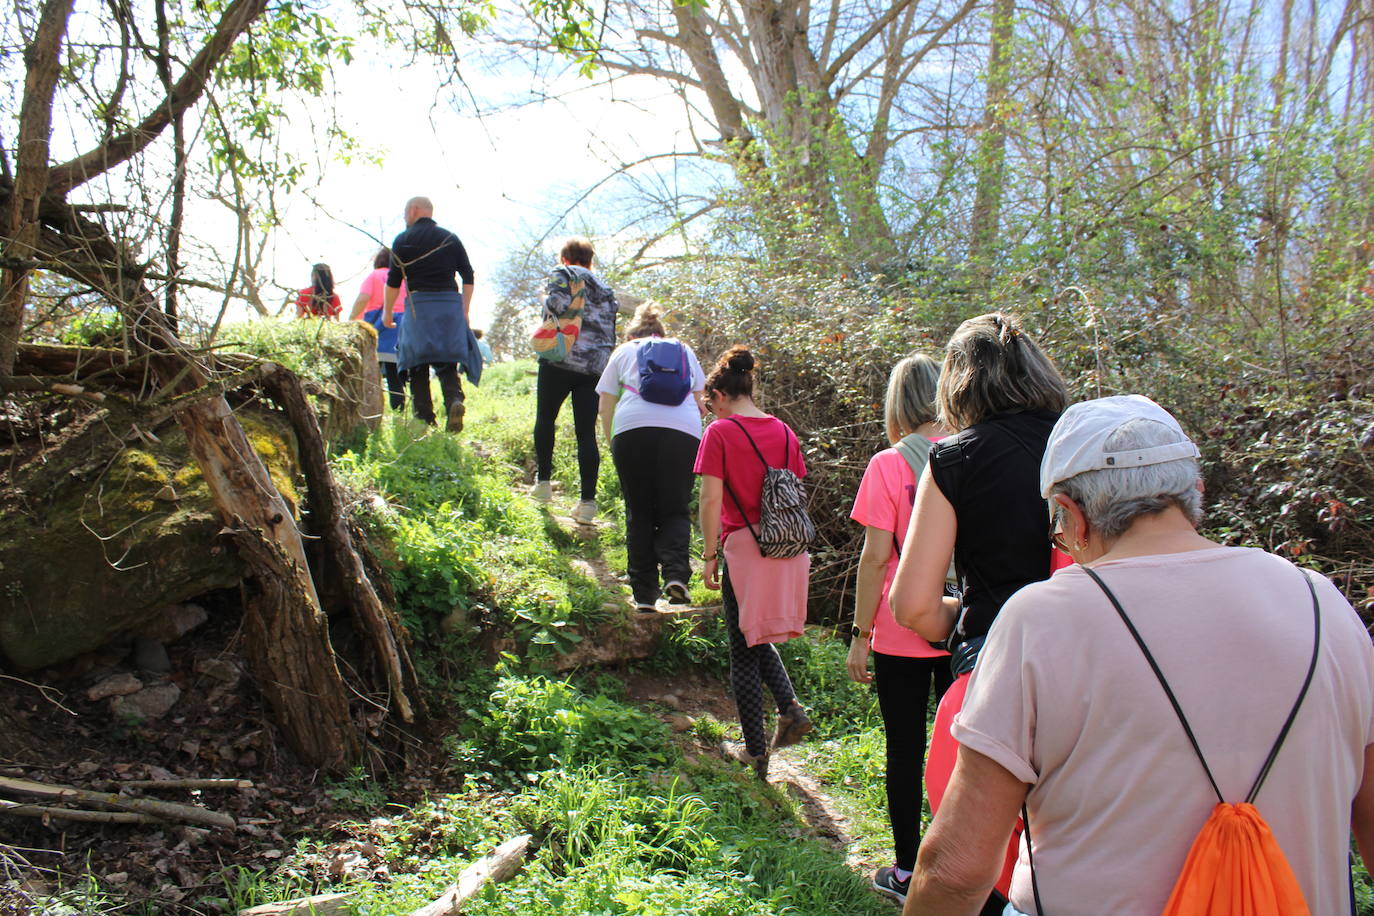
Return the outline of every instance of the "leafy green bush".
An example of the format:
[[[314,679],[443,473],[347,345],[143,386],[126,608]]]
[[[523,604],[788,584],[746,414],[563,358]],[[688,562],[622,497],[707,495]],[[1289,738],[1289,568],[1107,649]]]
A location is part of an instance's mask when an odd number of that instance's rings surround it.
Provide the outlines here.
[[[286,366],[305,379],[324,385],[333,383],[339,362],[337,353],[350,350],[356,360],[357,348],[355,336],[364,325],[357,322],[260,320],[221,326],[215,346],[254,355]]]
[[[123,336],[124,326],[121,314],[115,309],[100,309],[76,315],[61,331],[60,340],[63,344],[79,346],[108,347],[118,347],[123,345]]]
[[[669,765],[679,756],[662,722],[638,709],[600,694],[587,695],[568,682],[552,680],[541,676],[521,677],[512,675],[500,678],[485,707],[462,729],[462,740],[450,742],[450,749],[460,766],[516,779],[543,771],[590,766],[605,771],[622,772]]]

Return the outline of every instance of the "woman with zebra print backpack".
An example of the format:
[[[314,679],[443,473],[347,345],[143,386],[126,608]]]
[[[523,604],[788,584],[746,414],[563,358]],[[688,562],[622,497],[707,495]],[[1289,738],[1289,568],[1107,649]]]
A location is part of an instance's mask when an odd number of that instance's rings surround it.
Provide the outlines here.
[[[770,543],[767,552],[760,549],[764,478],[785,469],[798,491],[806,470],[796,434],[785,423],[761,410],[753,401],[755,358],[747,348],[737,344],[720,358],[705,382],[706,403],[717,419],[704,432],[694,470],[701,476],[700,515],[705,566],[702,579],[708,588],[720,588],[729,641],[731,683],[744,739],[743,745],[727,745],[727,754],[754,768],[760,778],[766,778],[770,750],[797,743],[813,726],[796,696],[775,644],[800,634],[805,623],[810,558],[801,541],[795,554]],[[779,713],[771,748],[764,731],[763,686],[768,686]]]

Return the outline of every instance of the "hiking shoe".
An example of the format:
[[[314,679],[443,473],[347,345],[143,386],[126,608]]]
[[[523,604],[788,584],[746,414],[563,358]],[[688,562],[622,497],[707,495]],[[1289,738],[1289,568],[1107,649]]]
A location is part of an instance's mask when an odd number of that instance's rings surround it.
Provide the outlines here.
[[[807,734],[814,730],[814,726],[807,715],[805,709],[799,704],[794,702],[792,706],[785,712],[778,714],[772,748],[782,748],[797,744]]]
[[[675,605],[685,605],[690,604],[690,596],[686,585],[680,581],[676,580],[672,580],[665,585],[664,589],[668,597],[669,603]]]
[[[571,514],[572,519],[579,524],[588,525],[592,523],[597,514],[597,503],[593,500],[584,499],[579,502]]]
[[[553,493],[551,481],[547,480],[540,480],[535,483],[531,490],[531,496],[536,502],[545,503],[552,501]]]
[[[636,610],[641,613],[657,613],[657,607],[655,603],[640,602],[636,602]]]
[[[450,406],[447,413],[446,430],[450,433],[458,433],[462,431],[465,411],[465,407],[464,403],[460,401],[455,403]]]
[[[758,779],[766,781],[769,761],[769,753],[767,752],[757,757],[749,753],[743,742],[721,741],[720,748],[725,756],[753,769]]]
[[[910,883],[910,876],[905,880],[897,879],[895,867],[882,867],[874,873],[871,883],[874,889],[900,903],[905,904]]]

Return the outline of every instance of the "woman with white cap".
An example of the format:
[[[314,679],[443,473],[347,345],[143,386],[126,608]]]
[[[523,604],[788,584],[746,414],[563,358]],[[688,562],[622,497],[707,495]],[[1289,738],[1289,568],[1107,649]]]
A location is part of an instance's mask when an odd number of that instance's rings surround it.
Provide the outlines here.
[[[1366,862],[1374,849],[1374,647],[1352,607],[1329,581],[1262,550],[1221,546],[1197,533],[1201,493],[1197,449],[1169,413],[1143,396],[1120,396],[1079,403],[1065,411],[1049,439],[1040,474],[1041,493],[1051,502],[1051,537],[1080,564],[1022,589],[1005,603],[991,631],[953,729],[961,747],[945,800],[921,848],[905,913],[976,913],[1000,870],[1005,843],[1019,812],[1028,811],[1007,914],[1154,916],[1163,911],[1196,836],[1219,802],[1253,801],[1290,866],[1307,908],[1275,907],[1260,896],[1234,912],[1338,914],[1351,909],[1348,845],[1352,828]]]

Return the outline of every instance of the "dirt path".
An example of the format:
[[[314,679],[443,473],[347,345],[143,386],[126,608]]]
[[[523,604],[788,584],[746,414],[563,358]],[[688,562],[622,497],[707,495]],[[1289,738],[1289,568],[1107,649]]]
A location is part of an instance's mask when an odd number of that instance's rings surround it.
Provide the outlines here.
[[[866,876],[876,867],[860,850],[855,841],[854,824],[842,807],[805,768],[806,745],[776,751],[771,761],[768,782],[788,792],[799,803],[801,814],[813,834],[823,843],[846,856],[846,865]],[[698,716],[708,714],[725,723],[733,721],[736,709],[722,680],[699,673],[662,675],[634,672],[625,674],[628,694],[666,721],[677,731],[685,731]],[[620,575],[608,565],[598,551],[591,550],[573,562],[608,590],[618,591],[623,584]],[[584,542],[594,542],[606,522],[599,520],[592,525],[581,525],[560,514],[553,514],[554,519],[566,530]]]

